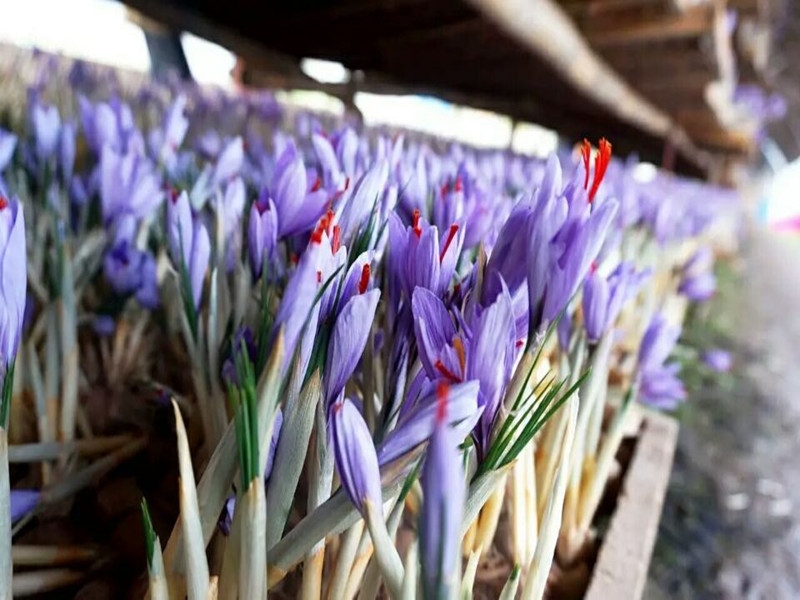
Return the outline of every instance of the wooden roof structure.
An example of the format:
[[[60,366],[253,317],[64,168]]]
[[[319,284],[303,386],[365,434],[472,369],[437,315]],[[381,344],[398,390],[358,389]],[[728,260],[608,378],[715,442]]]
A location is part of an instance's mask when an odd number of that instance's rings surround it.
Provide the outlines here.
[[[254,0],[222,3],[211,0],[124,0],[130,7],[177,30],[187,30],[225,46],[244,59],[256,82],[274,87],[323,90],[347,99],[356,90],[391,93],[421,93],[510,115],[514,119],[542,124],[572,139],[609,137],[620,152],[636,151],[654,162],[675,155],[679,170],[707,171],[723,157],[747,155],[755,147],[752,127],[745,127],[730,102],[738,78],[738,61],[758,62],[735,47],[737,28],[748,20],[734,19],[734,10],[759,24],[766,18],[762,8],[773,0],[295,0],[278,4]],[[299,70],[299,60],[305,56],[339,61],[358,75],[350,83],[334,85],[313,81]],[[757,68],[746,67],[755,76]]]

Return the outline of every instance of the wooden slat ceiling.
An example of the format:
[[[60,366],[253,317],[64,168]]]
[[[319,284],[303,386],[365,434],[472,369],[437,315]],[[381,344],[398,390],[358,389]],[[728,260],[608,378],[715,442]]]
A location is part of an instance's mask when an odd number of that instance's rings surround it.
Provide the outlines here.
[[[674,138],[685,161],[678,167],[707,166],[712,155],[749,153],[753,141],[721,126],[706,99],[706,86],[716,80],[732,87],[733,67],[729,31],[724,27],[726,0],[703,1],[657,0],[535,0],[557,5],[567,14],[594,52],[645,103],[663,117],[658,126],[646,127],[587,88],[574,85],[576,81],[510,33],[498,19],[486,18],[525,0],[300,0],[289,2],[190,0],[125,0],[132,8],[176,28],[188,30],[226,46],[244,58],[251,70],[267,73],[266,81],[352,93],[353,86],[319,86],[304,78],[296,68],[299,57],[329,58],[363,73],[358,89],[433,93],[447,99],[499,111],[553,128],[571,138],[608,136],[622,152],[636,150],[649,159],[660,161],[666,138]],[[731,0],[742,11],[751,10],[751,0]]]

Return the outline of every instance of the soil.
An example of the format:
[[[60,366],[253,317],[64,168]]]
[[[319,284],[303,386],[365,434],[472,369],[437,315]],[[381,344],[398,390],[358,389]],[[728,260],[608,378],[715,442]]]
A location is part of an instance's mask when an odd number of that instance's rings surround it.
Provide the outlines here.
[[[800,594],[800,470],[796,467],[800,449],[800,406],[796,391],[800,386],[800,255],[800,238],[754,230],[746,245],[743,260],[721,274],[719,295],[701,318],[693,319],[687,335],[705,341],[705,346],[725,346],[735,354],[734,370],[722,377],[699,374],[689,402],[681,410],[681,430],[676,458],[645,596],[648,600],[673,599],[796,599]]]

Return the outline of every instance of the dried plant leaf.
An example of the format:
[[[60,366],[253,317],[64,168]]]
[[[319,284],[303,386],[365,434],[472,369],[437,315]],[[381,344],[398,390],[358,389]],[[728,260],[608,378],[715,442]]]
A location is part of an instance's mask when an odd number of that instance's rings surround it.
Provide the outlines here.
[[[176,403],[172,401],[175,416],[180,474],[179,481],[179,491],[181,522],[183,530],[183,545],[186,556],[187,591],[189,600],[204,600],[208,597],[209,585],[209,572],[205,550],[205,545],[200,517],[195,481],[187,435],[180,411]]]
[[[314,421],[316,406],[320,400],[321,384],[318,370],[310,378],[295,401],[290,398],[287,402],[281,434],[275,453],[272,472],[267,491],[267,501],[269,508],[267,523],[267,547],[272,547],[280,540],[292,506],[297,487],[305,462]]]

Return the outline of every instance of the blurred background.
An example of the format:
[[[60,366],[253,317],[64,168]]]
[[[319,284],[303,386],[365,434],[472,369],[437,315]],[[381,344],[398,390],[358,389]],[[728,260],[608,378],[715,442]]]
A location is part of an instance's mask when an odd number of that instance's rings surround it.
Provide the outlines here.
[[[132,1],[127,5],[109,0],[31,0],[6,3],[0,29],[0,43],[45,51],[141,73],[171,73],[231,91],[244,84],[275,89],[279,101],[340,116],[351,108],[367,126],[388,125],[431,133],[479,147],[506,148],[543,157],[556,148],[561,134],[570,142],[594,131],[585,124],[592,120],[600,133],[616,139],[619,147],[646,155],[653,163],[747,187],[754,218],[779,229],[797,229],[800,211],[792,190],[800,181],[800,132],[796,115],[799,104],[793,50],[798,47],[795,3],[788,0],[562,0],[546,3],[557,8],[584,47],[578,54],[565,42],[543,60],[520,38],[526,31],[512,32],[512,41],[498,40],[497,27],[484,24],[487,18],[503,25],[501,13],[479,17],[481,3],[437,2],[435,10],[419,2],[361,3],[300,2],[284,8],[265,8],[254,2],[240,3],[219,20],[214,3]],[[364,53],[355,52],[347,42],[332,42],[342,23],[352,16]],[[420,15],[398,25],[390,38],[374,25],[396,22],[393,11]],[[625,137],[656,138],[657,144],[631,143],[613,130],[632,126]],[[400,41],[400,57],[385,52],[390,39]],[[429,69],[416,68],[419,59],[431,61]],[[560,21],[544,14],[545,28]],[[315,26],[329,33],[315,40]],[[565,37],[558,25],[554,39]]]

